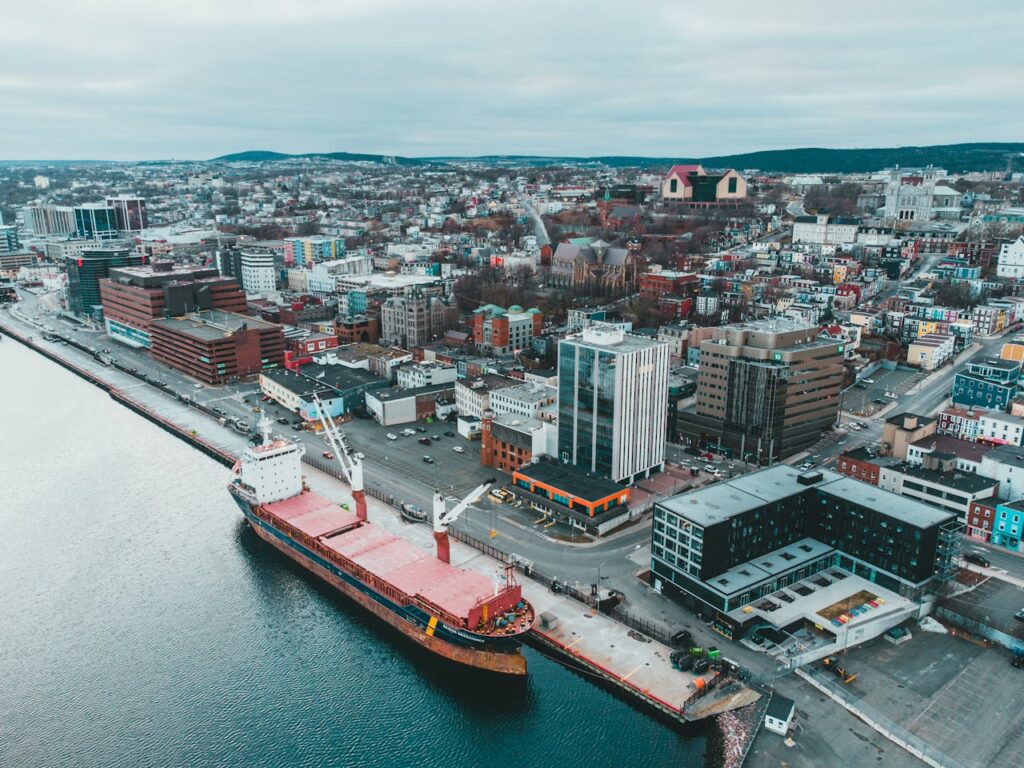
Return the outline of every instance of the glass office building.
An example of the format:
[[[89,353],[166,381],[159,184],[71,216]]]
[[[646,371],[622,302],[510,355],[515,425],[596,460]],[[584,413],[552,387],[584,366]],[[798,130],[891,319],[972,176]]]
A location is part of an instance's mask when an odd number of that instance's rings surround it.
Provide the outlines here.
[[[669,348],[666,343],[624,333],[622,329],[596,325],[559,342],[558,385],[558,459],[617,482],[629,483],[663,467],[668,401]]]

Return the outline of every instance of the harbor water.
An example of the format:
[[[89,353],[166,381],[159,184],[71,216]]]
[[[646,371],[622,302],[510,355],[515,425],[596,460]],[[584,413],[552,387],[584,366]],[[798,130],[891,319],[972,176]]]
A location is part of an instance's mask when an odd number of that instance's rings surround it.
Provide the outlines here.
[[[0,766],[7,768],[119,766],[357,766],[365,768],[440,765],[450,768],[503,765],[584,767],[703,766],[706,741],[700,727],[684,734],[656,720],[577,673],[527,647],[530,674],[526,682],[501,680],[464,671],[423,655],[249,532],[225,489],[228,470],[110,399],[105,393],[7,337],[0,346]]]

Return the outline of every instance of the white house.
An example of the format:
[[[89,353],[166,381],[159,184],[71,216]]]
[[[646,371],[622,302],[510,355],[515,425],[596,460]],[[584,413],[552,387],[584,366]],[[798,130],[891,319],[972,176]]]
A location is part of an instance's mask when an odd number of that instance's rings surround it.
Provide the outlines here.
[[[860,223],[858,219],[846,218],[833,218],[826,214],[819,214],[815,216],[802,216],[794,219],[792,243],[825,244],[839,244],[852,243],[856,241]]]
[[[773,693],[767,709],[765,713],[764,726],[768,730],[784,736],[788,733],[795,711],[795,705],[794,701],[777,693]]]
[[[992,413],[983,415],[978,419],[978,426],[977,439],[993,443],[1020,446],[1024,440],[1024,418],[1003,413]]]
[[[457,368],[453,365],[446,365],[435,362],[424,362],[416,364],[404,365],[396,368],[396,382],[397,386],[408,389],[447,383],[454,383],[457,378]]]
[[[1024,278],[1024,234],[1012,242],[1003,244],[1000,249],[997,265],[997,276],[1003,278]]]

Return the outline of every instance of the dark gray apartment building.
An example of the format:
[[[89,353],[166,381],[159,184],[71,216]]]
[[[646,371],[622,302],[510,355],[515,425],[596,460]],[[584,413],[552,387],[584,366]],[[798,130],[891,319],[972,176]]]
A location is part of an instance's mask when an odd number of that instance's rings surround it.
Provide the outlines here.
[[[961,525],[953,513],[823,469],[802,473],[787,465],[781,464],[685,493],[655,504],[652,534],[652,576],[657,589],[724,614],[762,598],[791,583],[830,568],[840,568],[902,595],[917,596],[924,590],[950,579],[957,565]]]
[[[819,326],[783,318],[779,318],[715,328],[711,338],[701,343],[695,407],[679,412],[677,428],[682,439],[700,446],[722,447],[735,456],[759,463],[769,463],[808,448],[836,421],[843,375],[843,343],[818,337]]]

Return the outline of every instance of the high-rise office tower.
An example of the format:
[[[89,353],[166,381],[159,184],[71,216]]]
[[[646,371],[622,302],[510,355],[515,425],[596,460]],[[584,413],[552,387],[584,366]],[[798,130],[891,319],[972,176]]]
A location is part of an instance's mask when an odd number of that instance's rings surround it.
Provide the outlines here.
[[[16,252],[20,250],[20,244],[17,227],[14,225],[3,225],[0,222],[0,254],[8,254]]]
[[[264,294],[274,292],[277,288],[277,270],[274,259],[274,254],[270,252],[254,251],[242,251],[240,258],[241,282],[243,288],[247,294]]]
[[[147,224],[146,215],[146,204],[144,199],[129,195],[120,195],[106,198],[106,205],[114,210],[117,229],[124,233],[136,233],[146,229]]]
[[[107,240],[118,239],[118,230],[115,209],[105,204],[86,204],[74,207],[74,216],[77,236],[84,239]]]
[[[561,460],[618,482],[631,482],[663,468],[666,428],[670,350],[667,343],[627,334],[620,328],[596,324],[580,333],[560,340],[558,370],[558,456]]]
[[[73,313],[84,316],[92,315],[98,318],[102,308],[99,281],[108,277],[111,268],[145,264],[146,255],[133,252],[126,247],[89,248],[76,257],[68,258],[67,263],[68,282],[66,287],[68,309]]]

